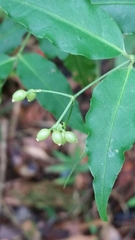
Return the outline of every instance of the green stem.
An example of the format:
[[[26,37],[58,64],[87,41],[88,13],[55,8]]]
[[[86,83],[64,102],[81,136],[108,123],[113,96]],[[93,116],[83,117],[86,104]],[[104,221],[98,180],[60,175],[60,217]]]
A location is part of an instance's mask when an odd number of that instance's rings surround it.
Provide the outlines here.
[[[25,47],[31,35],[32,34],[28,32],[26,36],[23,41],[18,53],[17,56],[21,55],[21,54]]]
[[[65,126],[67,126],[69,120],[73,109],[74,103],[74,101],[73,101],[71,106],[69,114],[67,119],[65,123]]]
[[[28,32],[28,33],[24,39],[20,48],[16,56],[16,60],[14,64],[14,67],[16,67],[19,57],[23,51],[31,35],[32,34]]]
[[[85,91],[96,83],[103,79],[104,78],[111,73],[115,71],[124,66],[130,62],[130,60],[127,61],[121,64],[115,68],[109,71],[94,81],[82,89],[77,93],[74,95],[74,99],[75,99]]]
[[[74,100],[85,91],[96,83],[103,79],[104,78],[111,73],[124,66],[130,62],[132,61],[130,60],[129,60],[125,62],[113,69],[109,71],[91,83],[82,89],[76,94],[74,96],[67,94],[59,92],[48,90],[40,90],[42,89],[37,90],[33,90],[33,92],[44,92],[48,93],[61,95],[67,97],[71,98],[70,99],[70,100],[67,106],[62,114],[58,120],[53,126],[52,129],[56,127],[61,122],[63,118],[66,114],[70,107],[71,107],[71,109],[68,117],[66,121],[66,125],[67,123],[68,122],[72,112],[73,104]]]
[[[72,97],[69,102],[67,106],[62,114],[58,120],[53,126],[52,129],[58,126],[59,124],[62,120],[65,115],[71,106],[72,102],[73,104],[74,98],[75,97]]]
[[[39,89],[35,90],[33,88],[33,92],[40,93],[38,92],[43,92],[48,93],[60,95],[70,98],[74,98],[73,97],[72,95],[59,92],[56,91],[46,90]]]

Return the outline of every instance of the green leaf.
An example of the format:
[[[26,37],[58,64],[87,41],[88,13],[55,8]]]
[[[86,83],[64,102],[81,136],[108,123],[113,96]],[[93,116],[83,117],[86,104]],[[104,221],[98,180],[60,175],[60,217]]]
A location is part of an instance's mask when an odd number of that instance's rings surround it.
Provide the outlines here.
[[[12,70],[13,66],[13,63],[15,59],[16,58],[10,57],[4,54],[0,54],[0,79],[4,79],[9,75]]]
[[[72,92],[69,84],[66,79],[56,67],[53,63],[40,56],[36,54],[28,54],[20,56],[20,60],[17,67],[17,71],[21,81],[27,89],[40,89],[47,90],[56,91],[68,94],[72,94]],[[37,98],[40,104],[46,109],[52,113],[53,113],[56,118],[59,118],[65,109],[69,101],[69,98],[62,96],[54,94],[44,93],[37,93]],[[69,126],[70,126],[83,132],[86,132],[85,127],[85,125],[80,112],[79,109],[77,102],[76,102],[73,108],[73,111],[71,117],[69,121]]]
[[[132,197],[132,198],[128,200],[127,205],[132,208],[133,207],[135,207],[135,197]]]
[[[129,5],[135,4],[135,0],[91,0],[91,3],[94,4],[104,4],[108,5],[113,4],[131,4]]]
[[[89,0],[80,0],[76,1],[72,0],[50,0],[37,0],[39,1],[31,0],[10,0],[10,5],[8,0],[0,0],[0,4],[1,8],[5,11],[17,22],[21,23],[29,29],[31,33],[40,38],[47,38],[56,46],[61,50],[73,54],[83,55],[89,58],[96,59],[108,58],[112,58],[116,56],[121,54],[126,55],[123,41],[123,37],[117,25],[100,7],[94,6],[90,4]]]
[[[55,173],[59,173],[60,175],[55,182],[58,184],[60,184],[64,185],[66,180],[67,180],[67,176],[69,176],[69,172],[70,174],[72,170],[74,170],[72,174],[72,177],[71,175],[69,179],[68,177],[68,185],[71,184],[73,184],[75,180],[75,176],[79,173],[87,172],[88,170],[88,164],[82,164],[80,159],[80,163],[78,160],[80,158],[81,152],[79,148],[76,148],[72,156],[68,156],[60,152],[56,151],[55,151],[54,155],[59,159],[60,159],[61,163],[58,163],[55,165],[50,166],[45,169],[46,171]]]
[[[5,83],[6,80],[5,79],[11,72],[13,68],[13,66],[14,58],[10,57],[6,56],[8,55],[0,54],[0,103],[1,101],[1,94],[2,88]]]
[[[123,5],[114,4],[114,5],[105,5],[101,3],[97,4],[99,6],[108,13],[109,13],[110,17],[114,19],[117,23],[123,33],[129,34],[131,33],[135,33],[135,25],[134,21],[135,7],[135,2],[130,5],[128,1],[128,6],[127,4]]]
[[[115,71],[107,76],[94,90],[90,109],[88,113],[87,112],[86,122],[89,134],[86,143],[87,147],[87,151],[89,159],[89,167],[91,172],[94,177],[93,183],[94,187],[95,197],[99,213],[102,219],[107,220],[106,209],[107,204],[110,193],[118,174],[121,169],[124,162],[124,152],[130,149],[135,140],[135,73],[135,69],[126,68]]]
[[[56,47],[47,39],[39,39],[39,43],[42,50],[48,58],[52,59],[56,57],[57,57],[62,60],[63,60],[69,55],[66,53],[61,51]]]
[[[65,58],[64,64],[67,68],[72,74],[75,81],[79,82],[82,86],[86,86],[87,85],[95,79],[96,75],[96,65],[94,61],[92,60],[90,60],[82,56],[69,55],[66,59]]]
[[[125,48],[128,54],[135,54],[135,34],[131,34],[133,35],[125,35],[124,40],[125,44]],[[118,56],[115,60],[115,66],[117,66],[124,62],[126,58],[122,55]]]
[[[10,53],[17,47],[21,44],[21,42],[22,38],[26,31],[26,29],[21,25],[14,22],[10,19],[5,19],[0,26],[0,52],[3,53]]]

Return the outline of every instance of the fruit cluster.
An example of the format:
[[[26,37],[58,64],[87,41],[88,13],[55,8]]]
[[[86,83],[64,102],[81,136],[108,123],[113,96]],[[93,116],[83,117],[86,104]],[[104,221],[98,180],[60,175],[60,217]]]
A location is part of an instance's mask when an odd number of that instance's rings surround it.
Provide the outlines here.
[[[56,123],[51,129],[47,129],[45,128],[40,130],[37,135],[36,140],[38,141],[45,140],[51,133],[52,131],[52,138],[53,142],[59,145],[64,145],[66,142],[71,143],[77,143],[78,141],[76,136],[72,131],[68,131],[64,130],[66,129],[65,123],[60,123],[56,125]],[[18,102],[24,100],[26,97],[29,102],[33,101],[36,97],[36,92],[32,89],[31,89],[27,91],[23,90],[19,90],[14,93],[12,97],[12,102]]]
[[[52,130],[52,139],[54,143],[60,146],[65,144],[66,142],[71,143],[77,143],[77,141],[78,141],[76,136],[73,132],[69,131],[67,131],[64,129],[62,124],[60,124],[56,127],[51,129],[47,129],[45,128],[40,130],[37,135],[36,140],[38,141],[45,140],[51,133]]]
[[[35,93],[33,89],[31,89],[27,91],[23,90],[19,90],[14,93],[12,97],[12,102],[18,102],[24,100],[26,97],[29,102],[33,101],[36,97],[36,91]]]

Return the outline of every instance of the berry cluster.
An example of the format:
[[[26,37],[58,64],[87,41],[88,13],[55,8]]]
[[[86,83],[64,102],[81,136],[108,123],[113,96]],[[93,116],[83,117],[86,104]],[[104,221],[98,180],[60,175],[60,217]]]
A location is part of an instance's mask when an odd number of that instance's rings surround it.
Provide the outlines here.
[[[77,143],[77,141],[78,141],[76,136],[73,132],[69,131],[66,131],[64,126],[63,128],[63,124],[60,124],[56,127],[52,128],[52,139],[54,143],[60,146],[65,144],[66,142],[71,143]],[[51,133],[51,129],[49,129],[43,128],[45,129],[41,129],[38,133],[36,139],[38,141],[45,140]]]
[[[53,142],[59,145],[63,145],[67,142],[72,143],[77,143],[77,139],[76,135],[72,132],[71,131],[67,131],[65,130],[66,128],[65,123],[58,123],[60,124],[55,124],[51,129],[47,129],[45,128],[40,130],[37,135],[36,140],[38,141],[45,140],[51,133],[52,131],[52,138]],[[36,92],[32,89],[31,89],[27,91],[23,90],[19,90],[14,93],[12,97],[12,102],[18,102],[24,100],[26,97],[29,102],[33,101],[36,97]]]
[[[27,91],[21,90],[19,90],[14,93],[12,97],[12,102],[18,102],[24,100],[26,97],[29,102],[33,101],[36,97],[36,94],[33,89],[31,89]]]

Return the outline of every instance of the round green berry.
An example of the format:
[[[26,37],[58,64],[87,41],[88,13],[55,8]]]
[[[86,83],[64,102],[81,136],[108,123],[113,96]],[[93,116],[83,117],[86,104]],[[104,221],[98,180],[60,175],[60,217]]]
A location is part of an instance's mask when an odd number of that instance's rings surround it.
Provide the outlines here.
[[[76,136],[73,132],[69,131],[66,131],[65,134],[65,138],[67,142],[72,143],[77,143],[78,141]]]
[[[35,90],[30,89],[27,93],[26,97],[29,102],[33,101],[36,97],[36,92],[33,91]]]
[[[23,100],[26,96],[27,92],[23,90],[18,90],[13,94],[12,98],[12,102],[18,102]]]
[[[50,130],[50,129],[43,128],[45,129],[41,129],[38,133],[36,139],[38,141],[44,140],[49,136],[51,131]]]
[[[63,140],[62,133],[58,131],[54,131],[52,134],[52,138],[53,142],[60,146],[61,144],[62,146]]]

